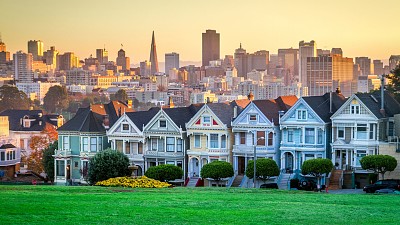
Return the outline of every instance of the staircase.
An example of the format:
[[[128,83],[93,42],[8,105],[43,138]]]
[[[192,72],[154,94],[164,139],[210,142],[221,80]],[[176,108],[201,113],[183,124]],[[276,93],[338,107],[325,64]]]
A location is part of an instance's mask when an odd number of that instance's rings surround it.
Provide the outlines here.
[[[279,189],[287,190],[288,188],[288,184],[291,174],[289,174],[283,173],[285,174],[281,174],[281,179],[278,184]]]
[[[234,180],[231,186],[232,187],[239,187],[243,179],[244,175],[237,175]]]
[[[190,178],[188,183],[187,183],[186,187],[195,187],[197,183],[199,178],[193,177],[195,178]]]
[[[329,182],[329,187],[328,185],[329,190],[336,190],[341,189],[340,179],[341,179],[342,174],[342,170],[335,170],[335,169],[331,172],[331,176]]]

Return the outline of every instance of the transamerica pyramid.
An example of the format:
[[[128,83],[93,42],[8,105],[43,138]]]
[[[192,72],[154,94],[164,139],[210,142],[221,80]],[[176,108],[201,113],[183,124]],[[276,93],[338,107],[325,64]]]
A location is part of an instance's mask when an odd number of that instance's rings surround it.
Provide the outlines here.
[[[151,49],[150,53],[151,71],[151,75],[154,75],[155,73],[159,72],[157,56],[156,46],[154,32],[153,30],[152,36]]]

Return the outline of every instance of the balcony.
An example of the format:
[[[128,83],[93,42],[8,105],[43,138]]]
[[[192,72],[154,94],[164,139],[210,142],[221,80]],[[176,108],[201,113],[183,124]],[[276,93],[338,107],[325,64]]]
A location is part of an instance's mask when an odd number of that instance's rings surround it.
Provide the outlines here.
[[[55,156],[58,157],[67,157],[72,155],[72,151],[70,149],[68,150],[62,150],[58,149],[60,150],[55,150]]]
[[[238,145],[234,145],[233,149],[233,153],[240,153],[253,154],[254,152],[254,146]],[[272,146],[269,147],[265,146],[257,146],[256,148],[256,152],[259,153],[271,153],[275,151],[274,147]]]
[[[183,152],[169,152],[153,151],[145,151],[144,157],[184,157],[184,156]]]

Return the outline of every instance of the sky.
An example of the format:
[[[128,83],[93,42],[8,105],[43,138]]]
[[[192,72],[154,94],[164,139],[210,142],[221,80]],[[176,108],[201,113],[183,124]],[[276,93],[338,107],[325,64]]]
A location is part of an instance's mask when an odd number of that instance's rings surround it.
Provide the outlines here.
[[[299,41],[315,40],[318,48],[327,49],[334,47],[341,47],[345,57],[367,56],[373,59],[388,59],[391,54],[400,54],[400,31],[398,27],[399,0],[337,0],[333,1],[319,0],[247,0],[152,0],[148,1],[140,0],[99,0],[95,1],[89,0],[82,1],[74,0],[63,1],[45,0],[36,1],[24,0],[0,0],[0,30],[3,42],[7,44],[7,51],[14,52],[20,50],[27,51],[27,40],[43,40],[46,49],[55,46],[61,53],[71,51],[83,59],[95,54],[95,49],[105,47],[109,52],[109,60],[115,60],[122,43],[127,56],[131,57],[131,64],[149,59],[152,30],[154,30],[159,61],[164,61],[164,54],[168,52],[179,52],[181,61],[201,61],[201,34],[207,29],[215,29],[220,35],[221,59],[225,55],[232,55],[241,42],[248,53],[266,49],[273,55],[280,48],[298,48]]]

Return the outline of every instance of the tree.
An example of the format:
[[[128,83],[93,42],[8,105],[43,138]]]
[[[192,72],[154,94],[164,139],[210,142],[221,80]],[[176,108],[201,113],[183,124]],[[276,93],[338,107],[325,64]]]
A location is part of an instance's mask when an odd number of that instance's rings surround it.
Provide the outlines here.
[[[301,168],[302,171],[301,171],[303,175],[309,175],[313,176],[317,178],[317,183],[319,188],[320,186],[320,180],[323,175],[328,173],[332,171],[333,167],[333,164],[330,159],[326,159],[318,158],[319,159],[314,159],[306,160],[303,164]]]
[[[117,177],[125,176],[129,176],[131,173],[129,169],[129,161],[128,157],[121,152],[116,151],[109,148],[97,153],[94,157],[90,159],[89,163],[88,178],[89,183],[93,185],[94,184],[99,181],[108,180],[106,179]]]
[[[214,161],[210,163],[203,166],[200,173],[201,177],[205,178],[209,178],[213,179],[217,182],[217,186],[219,185],[219,181],[224,178],[231,177],[234,175],[233,167],[230,163],[222,161]]]
[[[4,110],[11,109],[29,109],[31,103],[30,100],[24,92],[20,91],[15,87],[6,85],[4,85],[0,87],[0,112]]]
[[[53,155],[55,154],[55,151],[58,147],[58,141],[55,141],[46,148],[45,148],[43,152],[42,163],[44,170],[47,175],[47,179],[50,180],[51,183],[53,183],[54,179],[54,159]]]
[[[149,168],[145,173],[145,176],[161,181],[169,181],[177,179],[181,179],[183,176],[183,172],[181,168],[177,166],[173,165],[166,164],[164,165],[154,166]]]
[[[383,180],[384,178],[384,174],[388,171],[393,171],[397,166],[397,161],[394,157],[387,155],[370,155],[363,157],[360,161],[360,163],[363,169],[367,170],[371,170],[376,174],[381,174]]]
[[[116,100],[124,102],[128,100],[128,96],[125,90],[124,89],[120,89],[113,95],[111,95],[111,99],[114,100]]]
[[[400,102],[400,65],[397,65],[391,72],[390,74],[386,75],[386,77],[389,81],[386,87],[387,90],[395,95],[396,100]]]
[[[279,176],[280,173],[279,168],[276,162],[271,159],[261,158],[256,160],[256,179],[261,179],[264,183],[273,176]],[[246,176],[250,178],[251,179],[253,179],[254,175],[254,162],[253,160],[249,160],[246,170]]]
[[[68,100],[68,93],[65,87],[64,87],[57,85],[49,88],[49,90],[46,94],[43,100],[44,101],[44,105],[43,105],[46,110],[52,113],[59,112],[61,112],[62,109],[66,109],[68,106],[69,101]]]

